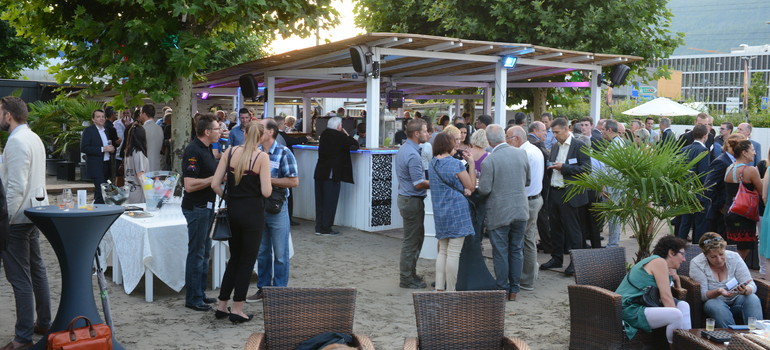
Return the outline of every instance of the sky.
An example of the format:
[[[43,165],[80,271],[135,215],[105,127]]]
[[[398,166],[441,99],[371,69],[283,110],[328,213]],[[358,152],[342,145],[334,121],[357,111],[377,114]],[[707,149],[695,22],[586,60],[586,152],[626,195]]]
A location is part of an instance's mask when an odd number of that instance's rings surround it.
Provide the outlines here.
[[[354,13],[353,15],[354,5],[353,0],[333,0],[333,5],[340,15],[339,19],[340,23],[336,27],[331,30],[325,31],[321,31],[320,36],[320,44],[324,44],[326,38],[333,42],[352,37],[365,32],[363,29],[357,28],[354,23]],[[277,38],[270,46],[269,50],[271,54],[276,54],[309,47],[316,45],[316,40],[315,36],[303,39],[294,36],[284,39]]]

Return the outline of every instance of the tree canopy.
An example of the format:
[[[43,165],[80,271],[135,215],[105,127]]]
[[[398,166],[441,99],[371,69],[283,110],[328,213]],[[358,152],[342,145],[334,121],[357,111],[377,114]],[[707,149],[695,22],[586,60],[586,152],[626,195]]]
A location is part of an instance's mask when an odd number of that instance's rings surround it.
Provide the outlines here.
[[[15,30],[8,21],[0,20],[0,78],[6,79],[10,79],[18,77],[21,70],[34,67],[42,61],[44,57],[34,52],[34,46],[28,39],[18,36]],[[5,10],[0,5],[0,13]]]

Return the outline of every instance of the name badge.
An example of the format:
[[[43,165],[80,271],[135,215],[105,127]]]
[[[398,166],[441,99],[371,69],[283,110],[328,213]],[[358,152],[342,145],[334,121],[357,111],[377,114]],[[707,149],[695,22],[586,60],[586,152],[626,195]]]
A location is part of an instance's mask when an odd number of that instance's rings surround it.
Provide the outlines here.
[[[568,159],[568,164],[573,165],[573,164],[577,164],[577,159],[575,158],[571,158],[573,159]]]
[[[278,169],[280,164],[278,161],[270,161],[270,168],[273,169]]]
[[[211,202],[207,202],[206,207],[208,209],[212,209],[213,207],[213,203]]]

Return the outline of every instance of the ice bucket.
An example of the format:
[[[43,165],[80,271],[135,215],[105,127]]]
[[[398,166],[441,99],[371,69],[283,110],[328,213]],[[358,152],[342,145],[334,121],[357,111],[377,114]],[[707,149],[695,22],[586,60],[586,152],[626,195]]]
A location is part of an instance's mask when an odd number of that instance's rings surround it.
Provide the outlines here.
[[[153,172],[146,172],[142,177],[142,187],[145,198],[146,206],[146,211],[157,211],[162,207],[163,203],[173,196],[173,193],[179,178],[179,174],[171,171],[155,171]]]
[[[111,183],[103,183],[100,185],[101,189],[103,198],[106,204],[113,205],[122,205],[128,198],[130,188],[130,184],[122,187],[118,187]]]

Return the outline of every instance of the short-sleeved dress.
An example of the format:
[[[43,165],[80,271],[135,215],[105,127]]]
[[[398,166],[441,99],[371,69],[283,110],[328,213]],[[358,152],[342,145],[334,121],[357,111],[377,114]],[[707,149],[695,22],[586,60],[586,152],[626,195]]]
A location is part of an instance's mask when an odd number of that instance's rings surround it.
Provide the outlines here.
[[[739,183],[725,182],[726,200],[724,210],[727,239],[729,244],[736,244],[739,250],[746,249],[753,249],[754,244],[757,240],[756,227],[757,222],[736,214],[729,213],[729,209],[733,202],[739,188]],[[746,164],[735,164],[734,168],[725,176],[733,176],[734,179],[738,179],[737,169],[743,168]],[[754,190],[753,183],[743,183],[747,190]]]
[[[469,205],[462,192],[464,188],[456,174],[465,171],[465,166],[457,159],[449,157],[439,159],[434,157],[431,161],[429,172],[431,187],[431,196],[433,208],[436,235],[436,239],[457,238],[474,234]]]
[[[638,263],[634,265],[618,287],[615,292],[622,296],[622,307],[623,323],[626,335],[628,339],[632,339],[640,329],[648,333],[652,331],[644,312],[646,307],[630,301],[644,293],[643,289],[649,286],[655,286],[656,282],[653,275],[644,270],[644,266],[652,260],[661,257],[656,255],[653,255],[642,260]]]

